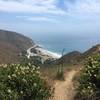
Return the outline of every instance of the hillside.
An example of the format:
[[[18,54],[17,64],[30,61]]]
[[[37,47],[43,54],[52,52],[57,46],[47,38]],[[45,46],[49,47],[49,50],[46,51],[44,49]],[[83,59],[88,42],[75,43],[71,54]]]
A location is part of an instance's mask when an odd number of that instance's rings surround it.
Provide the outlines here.
[[[0,31],[0,63],[14,63],[19,62],[19,54],[24,51],[28,49],[30,47],[34,45],[33,41],[30,39],[18,33],[9,31],[1,30]]]
[[[100,52],[100,44],[98,44],[94,46],[85,52],[83,54],[84,58],[86,56],[89,56],[95,54],[99,54]]]
[[[89,56],[91,56],[96,54],[100,54],[100,44],[96,45],[92,47],[86,51],[82,53],[78,52],[79,51],[74,51],[66,54],[55,62],[58,64],[62,64],[60,63],[67,64],[76,64],[83,63],[86,57],[87,58]]]
[[[62,63],[67,64],[72,64],[70,63],[77,64],[75,63],[79,62],[80,59],[79,58],[83,55],[81,53],[77,51],[74,51],[66,54],[57,61],[58,64]]]

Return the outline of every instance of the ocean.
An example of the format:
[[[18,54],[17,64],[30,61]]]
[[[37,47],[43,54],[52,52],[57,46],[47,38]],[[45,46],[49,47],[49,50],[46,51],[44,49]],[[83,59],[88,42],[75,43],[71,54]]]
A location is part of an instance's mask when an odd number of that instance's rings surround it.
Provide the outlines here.
[[[45,49],[59,54],[61,55],[63,49],[65,50],[64,52],[65,54],[70,52],[75,51],[84,52],[93,46],[100,43],[100,38],[98,37],[82,36],[84,37],[80,36],[74,36],[56,35],[57,36],[53,35],[48,35],[50,36],[38,36],[34,37],[36,36],[31,36],[31,37],[35,42],[36,43],[40,45]]]

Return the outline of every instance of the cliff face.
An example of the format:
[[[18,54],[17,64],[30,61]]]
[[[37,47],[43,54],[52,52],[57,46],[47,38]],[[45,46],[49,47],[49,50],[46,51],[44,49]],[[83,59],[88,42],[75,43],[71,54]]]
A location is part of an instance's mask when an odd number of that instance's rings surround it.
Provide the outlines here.
[[[29,48],[34,45],[34,42],[30,39],[18,33],[9,31],[1,30],[0,31],[0,63],[14,63],[19,62],[19,54],[24,51],[25,51]]]

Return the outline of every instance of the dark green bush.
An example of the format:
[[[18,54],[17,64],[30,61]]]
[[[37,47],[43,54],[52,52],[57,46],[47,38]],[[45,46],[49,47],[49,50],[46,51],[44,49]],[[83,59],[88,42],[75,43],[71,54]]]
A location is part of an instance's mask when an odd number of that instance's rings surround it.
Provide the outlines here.
[[[79,83],[77,87],[77,93],[75,97],[75,100],[100,100],[100,62],[97,57],[97,60],[95,55],[95,58],[93,58],[89,57],[89,58],[86,65],[85,64],[85,69],[84,67],[81,73],[80,77],[78,81]]]
[[[48,100],[52,95],[53,90],[51,88],[47,83],[41,76],[39,70],[38,72],[38,67],[36,67],[30,64],[27,64],[27,66],[25,66],[18,64],[11,64],[9,65],[1,65],[0,68],[0,100]]]

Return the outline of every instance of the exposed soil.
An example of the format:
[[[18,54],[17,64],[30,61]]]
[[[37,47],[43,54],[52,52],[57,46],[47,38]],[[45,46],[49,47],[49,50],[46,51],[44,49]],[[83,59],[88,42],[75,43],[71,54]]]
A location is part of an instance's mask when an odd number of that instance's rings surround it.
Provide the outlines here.
[[[73,100],[74,94],[75,94],[74,90],[73,81],[72,81],[74,77],[77,72],[78,71],[74,69],[68,72],[66,72],[65,77],[65,81],[56,81],[54,87],[55,87],[55,91],[53,100]]]

